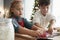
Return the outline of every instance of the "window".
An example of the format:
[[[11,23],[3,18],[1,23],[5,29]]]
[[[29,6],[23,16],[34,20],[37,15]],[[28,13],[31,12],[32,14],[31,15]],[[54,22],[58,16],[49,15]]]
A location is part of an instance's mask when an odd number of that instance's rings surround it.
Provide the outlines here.
[[[59,3],[60,5],[60,0],[53,0],[52,9],[52,13],[56,18],[56,22],[55,26],[58,27],[60,26],[60,7]]]
[[[36,0],[24,0],[24,17],[28,19],[30,22],[31,14],[32,16],[32,12],[34,5],[34,1]]]

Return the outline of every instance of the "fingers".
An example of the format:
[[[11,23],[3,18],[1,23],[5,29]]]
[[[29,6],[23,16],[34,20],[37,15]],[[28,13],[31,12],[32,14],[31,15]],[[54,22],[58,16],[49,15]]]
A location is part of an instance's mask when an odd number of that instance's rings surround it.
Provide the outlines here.
[[[49,28],[48,31],[49,34],[52,34],[53,30],[54,29]]]

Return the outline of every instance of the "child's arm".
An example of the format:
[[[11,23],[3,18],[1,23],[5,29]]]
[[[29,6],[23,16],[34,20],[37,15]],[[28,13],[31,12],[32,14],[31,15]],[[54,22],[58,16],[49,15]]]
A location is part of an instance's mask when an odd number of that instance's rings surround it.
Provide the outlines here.
[[[41,28],[35,25],[33,25],[31,29],[34,30],[41,30]]]
[[[26,28],[21,27],[14,18],[12,21],[16,34],[17,33],[24,34],[28,35],[33,36],[35,37],[40,35],[40,32],[31,30]],[[27,25],[27,27],[28,27],[28,26]],[[29,26],[29,28],[30,28],[30,27]]]
[[[42,26],[38,23],[35,23],[36,26],[42,28],[44,27],[40,27]]]
[[[24,18],[24,23],[26,28],[34,30],[42,30],[40,28],[35,25],[34,25],[25,19]]]
[[[18,33],[19,31],[20,34],[24,34],[32,36],[37,37],[40,35],[40,32],[27,29],[28,28],[19,27]]]
[[[49,25],[48,27],[48,31],[50,34],[54,31],[53,30],[52,28],[55,22],[55,20],[51,20]]]
[[[46,31],[44,27],[40,27],[42,26],[38,23],[35,23],[35,26],[43,31]]]
[[[37,26],[33,25],[31,29],[34,30],[38,30],[39,28]]]

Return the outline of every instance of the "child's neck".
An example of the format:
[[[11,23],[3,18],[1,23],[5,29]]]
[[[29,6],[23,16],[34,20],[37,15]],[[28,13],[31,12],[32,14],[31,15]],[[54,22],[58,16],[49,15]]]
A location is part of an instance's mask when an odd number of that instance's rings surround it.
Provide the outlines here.
[[[41,12],[42,15],[45,16],[47,15]]]
[[[46,13],[45,15],[41,13],[43,16],[46,16]]]

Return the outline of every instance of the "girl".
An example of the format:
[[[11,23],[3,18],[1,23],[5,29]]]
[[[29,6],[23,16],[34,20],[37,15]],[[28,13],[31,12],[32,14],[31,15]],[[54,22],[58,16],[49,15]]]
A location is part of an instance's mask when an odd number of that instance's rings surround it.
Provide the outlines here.
[[[22,4],[20,1],[15,1],[13,2],[12,3],[10,7],[9,15],[8,18],[12,18],[12,22],[16,33],[25,34],[32,36],[37,37],[41,34],[41,32],[39,32],[42,30],[43,33],[43,30],[40,28],[39,28],[34,25],[33,25],[26,20],[26,19],[21,17],[23,9]],[[36,30],[40,30],[40,31],[38,31]]]

